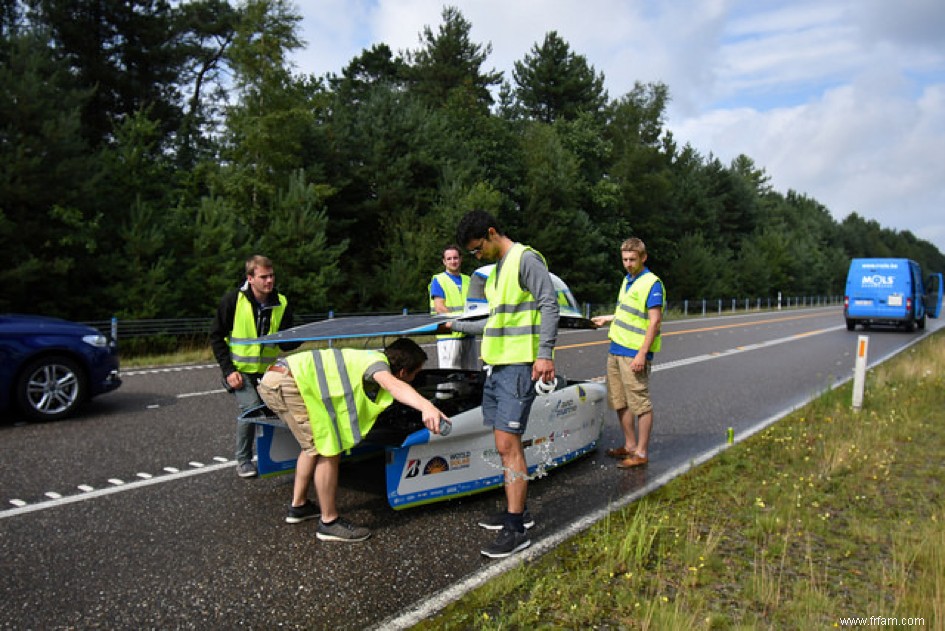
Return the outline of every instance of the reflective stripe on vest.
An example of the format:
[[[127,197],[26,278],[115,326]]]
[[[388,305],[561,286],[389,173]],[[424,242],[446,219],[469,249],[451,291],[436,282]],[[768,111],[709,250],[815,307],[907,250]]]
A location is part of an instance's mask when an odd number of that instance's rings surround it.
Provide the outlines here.
[[[639,350],[644,340],[649,321],[649,315],[646,306],[647,299],[652,288],[660,279],[651,272],[647,272],[635,280],[627,291],[626,287],[630,280],[626,279],[622,285],[615,314],[615,318],[610,327],[609,338],[618,344],[635,350]],[[654,353],[659,351],[661,347],[661,333],[657,332],[649,350]],[[663,308],[665,308],[665,289],[664,287]]]
[[[434,276],[438,281],[444,293],[444,302],[448,310],[448,315],[460,315],[464,311],[466,298],[468,293],[470,280],[469,276],[461,274],[462,288],[458,287],[453,279],[445,271]],[[456,332],[451,334],[442,334],[437,336],[437,339],[442,339],[465,338],[465,334]],[[431,293],[430,304],[430,311],[431,315],[436,315],[434,301]],[[428,288],[428,295],[432,289],[432,280]]]
[[[287,357],[287,361],[306,407],[316,449],[320,455],[331,456],[336,455],[357,445],[370,430],[378,417],[394,400],[392,394],[380,387],[375,401],[371,400],[364,388],[364,373],[371,365],[379,362],[389,365],[387,358],[382,352],[353,349],[325,349],[293,354]]]
[[[535,250],[516,242],[505,256],[501,270],[497,275],[498,265],[494,267],[485,284],[485,294],[491,311],[483,333],[481,352],[484,363],[492,365],[503,365],[519,363],[532,363],[537,359],[538,353],[541,315],[535,297],[519,285],[521,258],[526,250]]]
[[[233,328],[228,341],[231,359],[236,369],[241,372],[255,374],[262,373],[279,356],[279,348],[275,345],[245,344],[234,343],[241,341],[254,339],[261,336],[277,332],[286,307],[287,301],[283,295],[277,294],[279,305],[271,309],[270,323],[269,330],[263,333],[257,333],[255,317],[251,303],[242,292],[238,292],[234,316]]]

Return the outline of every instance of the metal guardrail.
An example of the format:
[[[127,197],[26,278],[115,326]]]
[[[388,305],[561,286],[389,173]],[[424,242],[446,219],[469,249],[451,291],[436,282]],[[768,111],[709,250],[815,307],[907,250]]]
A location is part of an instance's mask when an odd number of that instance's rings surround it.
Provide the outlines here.
[[[842,304],[842,296],[792,296],[786,297],[707,299],[671,301],[667,304],[667,310],[691,316],[719,314],[728,312],[788,309]],[[180,337],[193,338],[209,335],[212,317],[192,317],[187,318],[153,319],[118,319],[89,321],[83,322],[99,330],[115,339],[122,339],[156,337]],[[339,313],[331,311],[324,313],[294,315],[294,324],[303,324],[338,317],[365,315],[390,316],[399,312]],[[615,305],[584,303],[584,312],[588,317],[595,313],[612,313]],[[406,316],[409,310],[405,309],[400,312]],[[415,311],[411,313],[426,313],[426,311]]]

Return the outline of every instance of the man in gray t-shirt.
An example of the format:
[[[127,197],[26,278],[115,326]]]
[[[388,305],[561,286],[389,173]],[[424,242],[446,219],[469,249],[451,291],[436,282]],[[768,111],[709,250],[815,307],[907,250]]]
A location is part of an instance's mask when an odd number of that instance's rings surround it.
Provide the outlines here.
[[[490,315],[486,321],[454,321],[443,326],[449,330],[482,335],[481,349],[484,362],[488,365],[483,395],[482,410],[484,423],[492,428],[496,446],[505,472],[506,512],[480,520],[479,525],[490,530],[500,530],[496,541],[480,551],[491,559],[508,556],[530,546],[527,529],[535,524],[526,508],[528,472],[522,441],[535,393],[534,381],[552,382],[555,378],[553,351],[556,341],[559,310],[554,286],[543,258],[534,250],[514,241],[502,233],[495,219],[488,213],[476,210],[464,216],[457,229],[457,241],[479,260],[497,261],[495,268],[487,281]]]

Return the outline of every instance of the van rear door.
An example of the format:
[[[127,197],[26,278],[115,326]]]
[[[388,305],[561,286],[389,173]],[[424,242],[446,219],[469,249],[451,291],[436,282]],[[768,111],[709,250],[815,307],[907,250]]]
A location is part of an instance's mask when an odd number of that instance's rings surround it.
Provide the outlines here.
[[[941,311],[943,299],[943,277],[942,273],[934,273],[929,276],[926,282],[926,308],[928,317],[938,318]]]

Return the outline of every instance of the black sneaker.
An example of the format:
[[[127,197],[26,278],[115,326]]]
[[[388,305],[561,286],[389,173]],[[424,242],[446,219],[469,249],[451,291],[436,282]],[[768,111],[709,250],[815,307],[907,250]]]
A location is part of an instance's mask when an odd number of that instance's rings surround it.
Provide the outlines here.
[[[339,516],[335,521],[328,525],[320,520],[316,534],[318,539],[326,541],[334,541],[357,542],[365,540],[370,537],[371,531],[367,528],[358,526],[350,522]]]
[[[257,468],[254,462],[250,461],[238,463],[236,470],[239,477],[244,478],[252,478],[257,476],[258,472]]]
[[[499,533],[495,541],[490,545],[480,550],[482,555],[492,558],[502,558],[507,557],[530,546],[531,542],[526,531],[519,532],[515,531],[505,526]]]
[[[505,525],[507,516],[507,512],[502,511],[488,516],[481,519],[477,522],[479,526],[489,530],[501,530]],[[526,529],[532,528],[535,524],[529,510],[526,508],[523,514],[523,524]]]
[[[296,524],[319,517],[318,509],[315,504],[308,500],[302,505],[297,507],[290,504],[285,521],[290,524]]]

